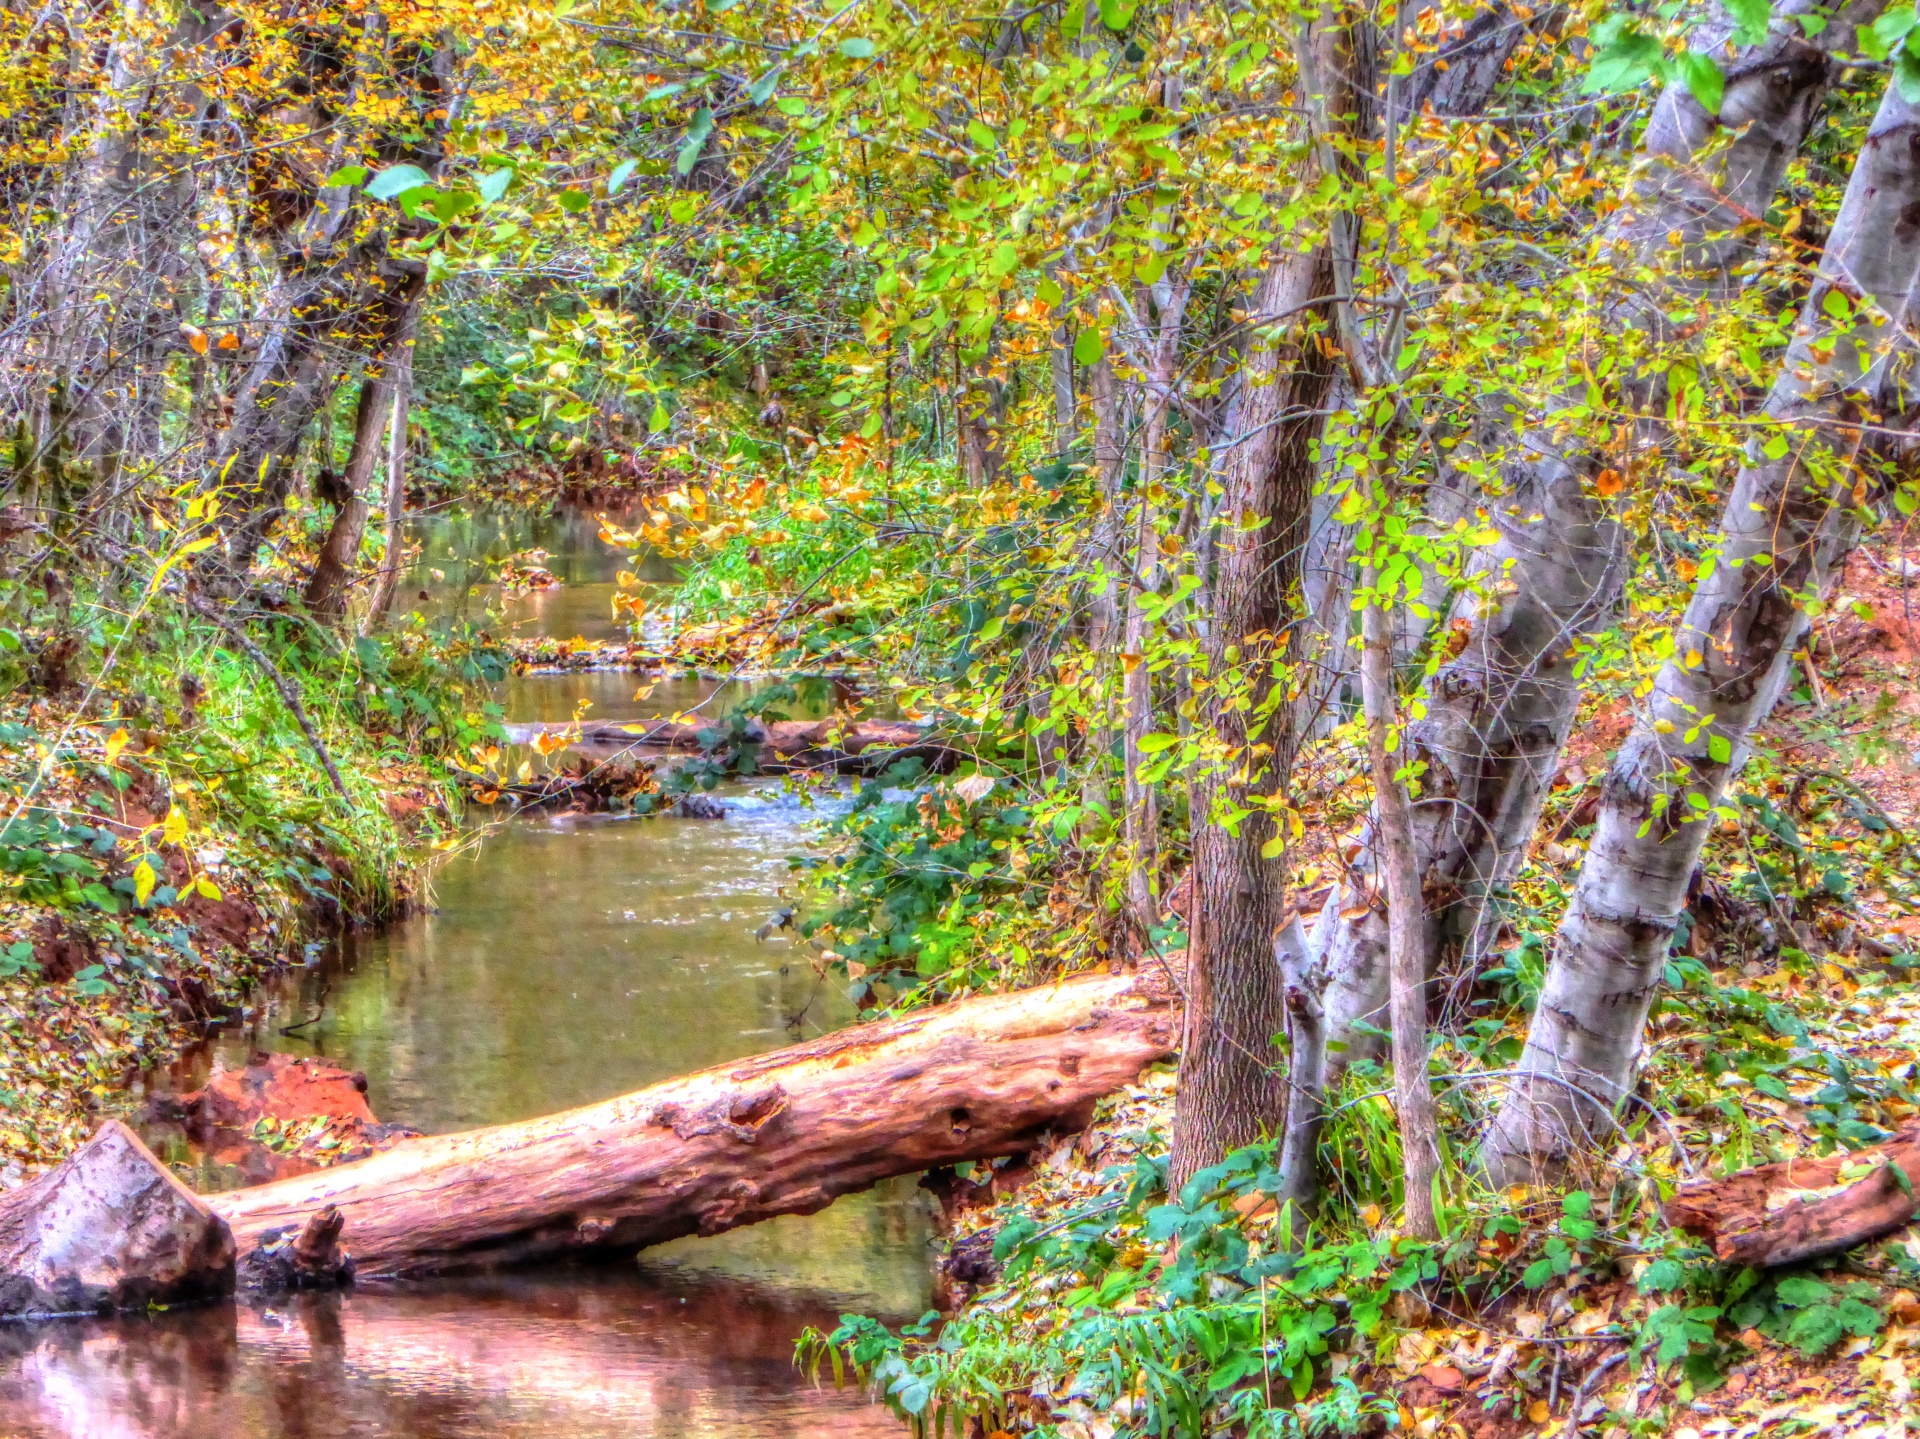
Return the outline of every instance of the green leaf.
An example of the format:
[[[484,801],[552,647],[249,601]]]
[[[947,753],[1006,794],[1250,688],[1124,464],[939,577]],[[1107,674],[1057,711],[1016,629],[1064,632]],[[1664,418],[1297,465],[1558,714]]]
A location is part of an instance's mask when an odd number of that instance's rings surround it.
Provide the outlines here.
[[[1081,331],[1075,340],[1073,354],[1075,362],[1083,366],[1097,364],[1105,354],[1104,338],[1098,330],[1086,329]]]
[[[1064,298],[1064,291],[1060,285],[1050,277],[1043,276],[1036,287],[1036,296],[1050,308],[1058,307]]]
[[[748,88],[748,97],[751,103],[757,106],[765,104],[772,95],[777,85],[781,72],[781,67],[776,65],[757,78]]]
[[[489,204],[499,201],[505,194],[515,174],[512,168],[501,168],[482,174],[477,183],[477,189],[483,202]]]
[[[663,403],[657,400],[649,419],[648,428],[650,433],[657,434],[664,432],[670,426],[671,418]]]
[[[714,117],[710,107],[702,106],[697,112],[687,131],[686,137],[676,157],[676,172],[682,176],[688,175],[697,164],[714,127]]]
[[[1916,8],[1910,4],[1887,9],[1869,28],[1874,39],[1880,43],[1882,59],[1916,26]]]
[[[1658,38],[1627,30],[1597,54],[1582,87],[1584,93],[1618,93],[1637,89],[1650,79],[1664,54]]]
[[[1755,46],[1765,41],[1771,16],[1769,0],[1723,0],[1723,7],[1736,24],[1735,42],[1743,46]]]
[[[328,188],[359,185],[365,181],[369,172],[364,166],[347,166],[334,171],[324,182],[324,186]]]
[[[1125,30],[1130,23],[1137,9],[1138,0],[1100,0],[1099,11],[1101,19],[1108,29],[1118,32]]]
[[[978,119],[970,119],[965,127],[966,133],[975,146],[985,151],[993,151],[998,149],[999,141],[993,129]]]
[[[989,274],[997,278],[1001,278],[1011,274],[1019,268],[1020,262],[1018,250],[1012,243],[1004,241],[997,245],[988,266]]]
[[[1730,740],[1725,736],[1717,733],[1709,736],[1707,747],[1710,758],[1716,763],[1724,765],[1731,763],[1732,751]]]
[[[1905,44],[1894,62],[1894,83],[1903,100],[1911,104],[1920,104],[1920,54],[1917,54],[1912,44]]]
[[[842,41],[838,48],[839,54],[846,58],[858,60],[869,59],[875,54],[875,47],[872,41],[863,37],[854,37]]]
[[[1681,54],[1678,63],[1681,77],[1689,91],[1707,113],[1716,116],[1720,113],[1725,93],[1725,78],[1718,66],[1709,56],[1691,51]]]
[[[999,637],[1004,629],[1004,616],[993,616],[983,623],[975,637],[981,643],[989,642]]]
[[[420,167],[410,164],[397,164],[388,167],[379,172],[366,187],[366,193],[371,199],[382,200],[391,199],[406,192],[430,184],[429,177]]]
[[[557,198],[557,202],[561,209],[572,214],[584,213],[590,206],[590,197],[583,192],[572,188],[561,192]]]
[[[610,198],[618,193],[638,165],[638,160],[629,159],[616,166],[610,175],[607,184],[607,194]]]
[[[775,107],[780,113],[793,117],[804,116],[807,112],[807,106],[805,100],[794,96],[785,96],[775,102]]]
[[[1150,733],[1140,738],[1137,746],[1140,752],[1146,754],[1156,753],[1170,748],[1180,743],[1180,738],[1177,734],[1159,733]]]

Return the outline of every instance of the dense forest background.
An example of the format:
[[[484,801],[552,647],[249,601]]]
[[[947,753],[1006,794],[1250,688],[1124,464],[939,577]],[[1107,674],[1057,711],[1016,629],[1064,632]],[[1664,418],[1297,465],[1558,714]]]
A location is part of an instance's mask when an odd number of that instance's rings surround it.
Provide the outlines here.
[[[1387,1358],[1431,1316],[1390,1297],[1453,1281],[1531,1293],[1635,1264],[1633,1350],[1691,1398],[1721,1381],[1746,1330],[1823,1352],[1886,1321],[1838,1280],[1738,1281],[1658,1220],[1676,1179],[1881,1142],[1915,1109],[1902,1000],[1920,923],[1913,615],[1920,92],[1913,6],[1854,3],[1045,3],[993,13],[877,0],[823,9],[780,3],[6,4],[0,94],[0,420],[6,431],[0,667],[7,674],[5,872],[16,1123],[0,1139],[18,1175],[71,1147],[129,1056],[155,1055],[325,922],[393,913],[458,834],[456,794],[512,787],[488,685],[536,655],[496,617],[416,608],[406,515],[490,505],[587,504],[636,560],[614,605],[633,630],[621,663],[794,678],[853,675],[965,756],[954,776],[903,770],[862,792],[797,917],[821,966],[868,1007],[920,1005],[1088,968],[1167,967],[1186,1003],[1179,1080],[1122,1210],[1146,1238],[999,1245],[1017,1276],[1070,1271],[1105,1328],[979,1317],[934,1348],[854,1325],[835,1339],[912,1411],[994,1408],[1033,1366],[1087,1365],[1100,1424],[1258,1431],[1377,1418],[1326,1337],[1353,1327]],[[1545,1379],[1501,1377],[1517,1424]],[[1155,1282],[1157,1332],[1118,1316]]]

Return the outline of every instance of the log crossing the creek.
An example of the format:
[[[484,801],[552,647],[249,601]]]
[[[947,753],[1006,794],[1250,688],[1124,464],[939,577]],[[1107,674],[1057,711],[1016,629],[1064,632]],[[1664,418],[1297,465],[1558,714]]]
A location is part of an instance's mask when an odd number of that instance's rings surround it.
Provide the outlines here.
[[[756,750],[757,767],[764,773],[830,769],[846,772],[877,772],[898,759],[920,758],[936,769],[947,769],[959,755],[919,725],[902,721],[751,721],[747,722],[737,741]],[[539,738],[564,740],[567,745],[644,750],[698,752],[737,740],[724,725],[658,721],[518,724],[506,726],[510,739],[525,743]]]
[[[1069,979],[1047,987],[960,1001],[671,1080],[625,1096],[535,1120],[455,1134],[407,1140],[375,1157],[245,1190],[206,1196],[205,1204],[227,1221],[242,1256],[334,1206],[345,1224],[339,1239],[363,1279],[484,1268],[587,1251],[624,1252],[690,1234],[711,1234],[786,1213],[808,1213],[884,1179],[964,1161],[1027,1152],[1045,1135],[1084,1127],[1096,1102],[1175,1050],[1179,1027],[1175,999],[1156,978],[1100,975]]]

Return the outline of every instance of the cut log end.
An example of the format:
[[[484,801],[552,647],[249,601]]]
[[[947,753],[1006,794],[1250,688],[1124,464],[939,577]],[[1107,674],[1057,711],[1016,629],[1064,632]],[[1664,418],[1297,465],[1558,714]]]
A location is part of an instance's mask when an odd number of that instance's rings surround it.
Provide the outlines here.
[[[291,1226],[264,1232],[239,1263],[239,1275],[246,1289],[267,1292],[338,1288],[351,1284],[356,1269],[353,1259],[340,1242],[346,1219],[337,1206],[329,1205],[314,1212],[296,1232]]]
[[[110,1120],[83,1146],[50,1173],[0,1198],[0,1318],[26,1318],[147,1308],[216,1297],[232,1292],[235,1284],[235,1243],[226,1221],[176,1179],[125,1124]]]

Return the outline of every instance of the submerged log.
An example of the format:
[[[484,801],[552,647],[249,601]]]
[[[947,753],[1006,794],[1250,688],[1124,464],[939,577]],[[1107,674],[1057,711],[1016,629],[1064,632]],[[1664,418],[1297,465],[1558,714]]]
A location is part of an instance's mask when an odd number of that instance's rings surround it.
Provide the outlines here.
[[[1920,1125],[1909,1124],[1885,1143],[1854,1153],[1784,1161],[1682,1186],[1664,1207],[1670,1224],[1709,1241],[1718,1259],[1755,1268],[1776,1266],[1846,1250],[1893,1234],[1914,1221],[1917,1209],[1913,1183],[1920,1178]]]
[[[41,1178],[0,1197],[0,1317],[10,1318],[99,1313],[174,1303],[231,1293],[235,1280],[235,1246],[226,1223],[166,1169],[127,1126],[111,1119],[83,1146]]]
[[[1172,997],[1150,980],[1092,975],[1013,994],[966,1000],[725,1065],[544,1119],[406,1141],[375,1157],[207,1200],[230,1224],[242,1253],[301,1227],[328,1205],[344,1218],[343,1243],[363,1278],[482,1268],[585,1251],[624,1252],[689,1234],[711,1234],[782,1214],[812,1212],[883,1179],[959,1162],[1029,1152],[1047,1135],[1085,1127],[1096,1101],[1174,1051],[1177,1023]]]

